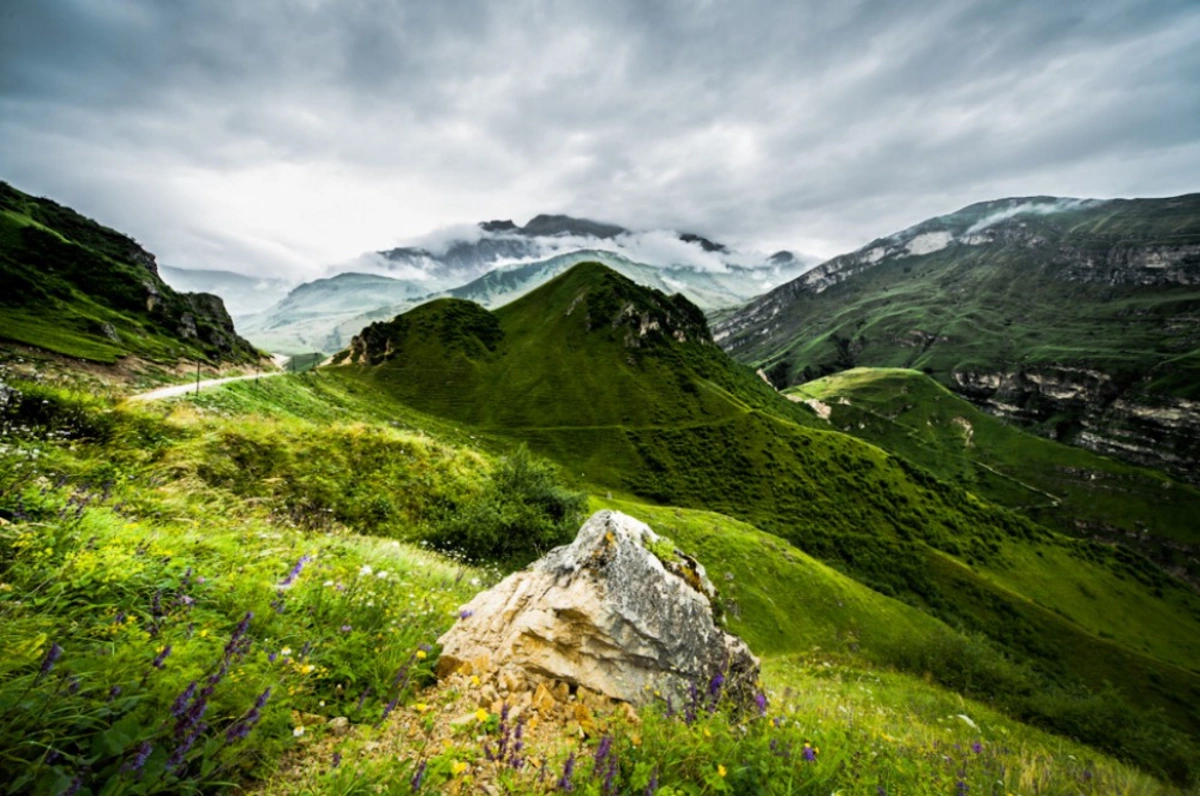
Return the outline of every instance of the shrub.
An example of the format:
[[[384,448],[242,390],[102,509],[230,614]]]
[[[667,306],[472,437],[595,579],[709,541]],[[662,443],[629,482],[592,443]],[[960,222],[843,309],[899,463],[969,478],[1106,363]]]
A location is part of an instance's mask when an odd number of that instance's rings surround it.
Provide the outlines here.
[[[474,560],[491,560],[515,567],[523,566],[555,546],[569,542],[574,537],[586,499],[585,493],[570,491],[562,485],[555,467],[549,463],[535,458],[523,446],[503,460],[474,496],[450,503],[434,522],[426,540],[441,550],[454,550]]]

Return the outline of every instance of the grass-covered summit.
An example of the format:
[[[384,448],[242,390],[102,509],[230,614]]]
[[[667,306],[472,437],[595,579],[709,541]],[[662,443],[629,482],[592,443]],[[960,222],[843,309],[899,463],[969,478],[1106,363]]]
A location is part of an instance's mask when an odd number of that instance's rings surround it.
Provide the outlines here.
[[[260,356],[252,345],[237,335],[221,299],[210,294],[176,292],[160,278],[155,258],[130,237],[102,225],[48,199],[32,197],[0,181],[0,276],[6,288],[0,292],[0,340],[23,344],[82,359],[107,363],[129,354],[167,364],[184,358],[228,363],[251,362]]]

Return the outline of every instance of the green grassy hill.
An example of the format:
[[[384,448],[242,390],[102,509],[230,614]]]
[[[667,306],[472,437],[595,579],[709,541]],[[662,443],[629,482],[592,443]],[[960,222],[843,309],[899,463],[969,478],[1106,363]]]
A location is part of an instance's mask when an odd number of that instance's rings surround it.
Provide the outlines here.
[[[609,491],[661,503],[720,512],[780,537],[885,595],[897,597],[955,627],[988,638],[988,644],[1028,666],[1034,689],[1117,682],[1138,704],[1158,706],[1182,730],[1194,734],[1200,683],[1194,664],[1200,632],[1200,602],[1192,591],[1136,555],[1091,542],[1068,539],[934,476],[930,471],[843,434],[812,427],[825,423],[725,357],[708,339],[702,316],[684,301],[641,288],[600,266],[580,266],[495,313],[462,301],[438,301],[363,331],[331,377],[369,385],[417,409],[477,429],[481,435],[522,441],[558,462],[595,493]],[[994,686],[1008,697],[1021,688],[1010,682]]]
[[[153,256],[127,236],[103,226],[49,200],[31,197],[0,181],[0,275],[6,287],[0,295],[0,340],[23,344],[82,359],[109,364],[128,354],[164,363],[186,358],[227,363],[256,362],[259,353],[237,334],[221,300],[213,295],[178,293],[162,282]]]
[[[122,404],[41,384],[18,382],[1,371],[0,440],[15,455],[0,460],[0,773],[13,793],[120,790],[128,793],[209,791],[240,787],[270,793],[469,792],[495,773],[486,751],[499,739],[496,714],[435,744],[429,741],[432,721],[458,705],[451,693],[431,688],[436,649],[426,646],[455,620],[457,607],[498,575],[417,547],[440,521],[440,508],[478,502],[507,457],[476,448],[473,429],[422,415],[362,380],[322,372],[230,384],[166,405]],[[876,792],[930,794],[1001,787],[1014,792],[1173,794],[1180,792],[1082,744],[1032,728],[1067,691],[1032,687],[1037,675],[981,639],[871,590],[770,534],[720,514],[594,496],[592,508],[607,504],[642,518],[700,557],[719,587],[728,622],[765,658],[766,718],[706,712],[691,724],[648,707],[637,725],[615,724],[606,729],[623,762],[616,773],[620,791],[643,791],[652,773],[663,789],[777,793]],[[1073,720],[1122,757],[1179,779],[1180,746],[1145,711],[1125,712],[1109,692],[1071,703]],[[600,741],[566,725],[538,730],[525,725],[530,764],[499,779],[515,792],[551,791],[568,755],[591,757]],[[576,791],[598,793],[602,782],[581,763]],[[424,790],[411,785],[420,762],[427,763]],[[340,735],[329,721],[348,716],[350,734]],[[475,712],[478,693],[462,694]],[[186,722],[193,707],[205,723]],[[200,727],[192,741],[179,728]]]
[[[1117,542],[1138,549],[1169,569],[1186,571],[1194,583],[1200,576],[1200,525],[1200,491],[1152,470],[1135,467],[1076,448],[1041,438],[985,413],[920,372],[902,369],[857,368],[815,380],[785,391],[792,398],[820,402],[832,428],[868,441],[922,466],[944,480],[955,483],[991,501],[1022,512],[1041,524],[1075,535]]]
[[[929,221],[837,258],[749,303],[717,325],[717,338],[737,359],[766,368],[777,385],[788,386],[856,366],[919,368],[978,406],[1026,425],[1041,434],[1193,479],[1200,470],[1200,223],[1200,194],[1173,198],[1083,202],[1042,197],[983,203]]]

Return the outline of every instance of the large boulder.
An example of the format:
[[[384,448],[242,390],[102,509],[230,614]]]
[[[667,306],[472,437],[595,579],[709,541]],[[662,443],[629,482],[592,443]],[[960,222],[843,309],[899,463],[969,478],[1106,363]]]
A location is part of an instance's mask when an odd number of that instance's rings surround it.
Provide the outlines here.
[[[659,698],[673,698],[677,706],[722,692],[745,704],[753,697],[760,665],[743,641],[719,628],[713,617],[716,591],[701,565],[637,520],[615,511],[600,511],[586,522],[572,544],[554,549],[526,569],[512,575],[465,605],[455,626],[442,637],[438,672],[442,677],[458,671],[499,672],[516,670],[529,680],[557,680],[638,705]]]

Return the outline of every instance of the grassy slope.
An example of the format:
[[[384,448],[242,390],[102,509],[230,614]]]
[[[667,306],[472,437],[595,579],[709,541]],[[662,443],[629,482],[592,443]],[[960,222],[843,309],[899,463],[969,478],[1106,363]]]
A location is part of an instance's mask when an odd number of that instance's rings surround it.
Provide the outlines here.
[[[133,551],[147,534],[176,551],[192,549],[201,538],[185,536],[210,523],[233,524],[232,533],[218,538],[205,533],[204,572],[225,567],[222,550],[253,551],[256,568],[283,573],[300,551],[314,549],[259,523],[301,523],[316,540],[337,526],[305,523],[322,512],[320,500],[302,515],[279,511],[305,495],[325,500],[351,528],[384,530],[368,516],[340,510],[339,496],[313,490],[323,479],[343,483],[340,473],[361,478],[365,438],[393,447],[391,469],[372,466],[368,492],[410,495],[418,508],[442,491],[469,488],[483,462],[466,451],[456,453],[423,436],[424,432],[474,442],[471,430],[430,419],[394,403],[386,394],[356,380],[321,374],[233,384],[188,398],[201,412],[173,411],[165,428],[160,425],[161,408],[119,410],[118,425],[131,424],[158,442],[143,450],[122,434],[106,445],[85,444],[73,457],[87,457],[86,465],[66,464],[76,482],[96,482],[116,472],[138,472],[137,478],[108,501],[124,500],[143,523],[117,527],[112,543]],[[958,737],[936,714],[952,703],[987,723],[976,737],[997,743],[997,753],[1010,771],[1059,777],[1072,766],[1068,753],[1085,760],[1084,752],[899,675],[854,673],[855,666],[895,666],[932,675],[972,694],[944,663],[980,653],[971,641],[926,614],[870,590],[776,538],[736,520],[708,512],[605,500],[608,504],[645,519],[705,561],[731,609],[731,626],[772,659],[766,679],[778,700],[789,687],[806,693],[791,713],[833,761],[865,740],[824,724],[847,708],[870,708],[872,744],[885,736],[897,743],[872,771],[899,784],[908,780],[900,772],[940,759],[930,739]],[[320,540],[318,561],[352,571],[365,559],[348,547],[331,558]],[[405,471],[431,473],[397,488],[374,480],[402,478]],[[1136,777],[1101,761],[1087,765],[1135,783]],[[861,683],[866,676],[874,694],[851,695],[841,683]],[[704,755],[745,754],[718,746],[724,736],[715,724],[718,738]],[[809,664],[787,663],[778,655],[808,655]],[[366,752],[366,767],[393,765]],[[57,459],[39,466],[50,475],[65,464]],[[308,711],[324,692],[304,691]],[[389,560],[385,565],[409,578],[404,564]],[[237,541],[246,532],[256,533],[248,548]],[[193,554],[189,552],[172,566],[181,570]],[[397,453],[429,450],[415,460]],[[850,784],[832,773],[825,783]],[[927,781],[955,774],[948,769]]]
[[[525,441],[601,491],[609,489],[675,505],[719,511],[775,534],[887,594],[899,595],[946,620],[986,634],[1055,680],[1081,673],[1089,683],[1118,682],[1141,702],[1160,706],[1192,732],[1200,678],[1170,663],[1195,661],[1193,642],[1200,632],[1194,598],[1141,560],[1127,560],[1063,538],[932,477],[928,472],[842,434],[809,428],[812,416],[781,399],[747,371],[736,369],[705,344],[629,346],[628,329],[612,321],[619,313],[603,311],[616,278],[601,269],[576,269],[493,314],[501,334],[469,335],[451,316],[469,314],[475,329],[488,320],[457,304],[438,302],[411,312],[393,340],[395,356],[371,369],[346,369],[336,377],[378,386],[423,411],[473,424],[491,434]],[[1086,629],[1105,611],[1080,608],[1080,598],[1053,591],[1038,592],[1039,606],[1015,589],[1063,574],[1063,555],[1078,561],[1074,582],[1098,594],[1121,585],[1138,594],[1142,610],[1164,611],[1177,630],[1153,641],[1138,629],[1136,617],[1099,622],[1095,629],[1120,639],[1117,645]],[[1153,596],[1155,588],[1171,592],[1164,600]]]
[[[1194,549],[1200,542],[1200,531],[1194,520],[1200,513],[1200,490],[1174,481],[1156,471],[1139,468],[1029,434],[980,411],[917,370],[859,368],[829,376],[786,390],[790,396],[823,401],[829,408],[831,426],[907,458],[941,477],[1002,505],[1017,509],[1039,522],[1067,533],[1119,541],[1140,549],[1168,566],[1189,567],[1189,558],[1178,546]]]
[[[181,358],[253,361],[258,355],[247,342],[215,327],[212,320],[133,259],[141,250],[133,240],[45,199],[35,199],[0,182],[0,271],[7,288],[0,298],[0,338],[91,361],[110,363],[128,353],[159,361],[173,361]],[[183,313],[193,314],[200,338],[184,339],[178,330]],[[158,292],[158,310],[148,311],[146,282]],[[107,323],[120,339],[114,340],[103,331]],[[229,345],[222,349],[212,342],[219,336]]]

